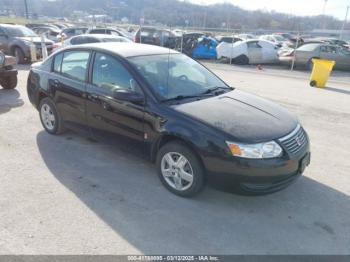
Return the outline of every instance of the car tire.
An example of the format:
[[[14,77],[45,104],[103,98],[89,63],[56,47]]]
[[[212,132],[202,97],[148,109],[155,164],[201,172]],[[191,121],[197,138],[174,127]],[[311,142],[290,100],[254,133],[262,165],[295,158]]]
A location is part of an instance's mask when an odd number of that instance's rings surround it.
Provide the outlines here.
[[[182,197],[192,197],[199,193],[204,188],[205,182],[205,176],[203,167],[196,154],[187,146],[183,142],[173,141],[175,142],[170,142],[161,147],[157,155],[156,164],[159,177],[164,186],[171,192]]]
[[[14,89],[17,85],[17,75],[13,76],[2,77],[4,78],[0,80],[0,85],[5,89]]]
[[[313,65],[312,58],[311,60],[310,58],[306,64],[306,68],[308,71],[312,71],[313,69]]]
[[[248,65],[249,63],[249,58],[245,55],[241,55],[237,57],[238,58],[233,59],[233,61],[235,64],[242,65]]]
[[[62,119],[56,108],[56,107],[52,99],[48,98],[45,98],[40,101],[39,108],[39,114],[41,122],[45,130],[49,133],[53,135],[58,135],[64,132],[65,130]]]
[[[15,48],[13,53],[16,59],[16,63],[19,64],[24,64],[25,62],[25,58],[24,53],[21,48],[17,47]]]

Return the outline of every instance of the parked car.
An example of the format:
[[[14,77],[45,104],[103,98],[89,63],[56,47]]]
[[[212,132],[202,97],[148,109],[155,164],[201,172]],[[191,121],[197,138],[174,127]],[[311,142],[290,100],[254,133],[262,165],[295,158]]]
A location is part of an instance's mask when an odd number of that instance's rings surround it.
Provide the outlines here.
[[[112,35],[98,34],[88,35],[90,34],[86,34],[82,35],[78,35],[64,41],[62,47],[66,47],[72,45],[86,44],[90,43],[107,42],[133,42],[129,39],[124,37]]]
[[[32,29],[36,34],[40,36],[43,35],[48,39],[53,41],[58,43],[59,39],[58,37],[61,31],[62,30],[56,29],[54,29],[50,27],[36,27]]]
[[[61,41],[67,39],[68,39],[73,36],[84,34],[88,31],[88,28],[84,27],[71,27],[62,30],[58,37],[59,41]]]
[[[283,63],[289,65],[295,58],[295,65],[298,66],[304,67],[311,70],[313,66],[312,61],[313,58],[318,58],[330,60],[334,60],[336,63],[334,68],[344,70],[350,70],[350,51],[346,48],[340,46],[327,44],[317,43],[310,44],[306,44],[300,47],[294,51],[280,55],[279,60]]]
[[[43,127],[49,134],[58,135],[68,128],[87,134],[92,134],[94,138],[147,157],[156,164],[160,179],[166,188],[175,194],[185,197],[193,196],[201,190],[208,178],[228,180],[233,186],[237,184],[242,192],[257,194],[277,191],[287,186],[300,176],[310,161],[309,139],[298,120],[281,107],[273,103],[229,86],[203,66],[185,55],[169,49],[148,45],[124,43],[100,43],[71,47],[57,52],[43,62],[34,64],[29,72],[27,89],[30,101],[38,111]]]
[[[230,43],[231,43],[231,44],[239,41],[243,41],[244,40],[240,38],[235,36],[216,36],[215,38],[218,42],[219,43],[223,42]]]
[[[42,57],[41,37],[36,34],[30,29],[26,27],[18,25],[0,24],[0,50],[3,50],[5,54],[12,55],[16,57],[17,63],[21,64],[25,62],[29,62],[32,60],[31,51],[32,46],[35,50],[37,60]],[[49,55],[52,51],[53,45],[54,42],[50,40],[45,38],[45,44]]]
[[[105,34],[119,36],[127,38],[131,40],[133,40],[133,35],[128,32],[125,30],[121,29],[103,28],[95,28],[87,31],[87,34]]]
[[[14,57],[10,56],[5,56],[5,54],[4,53],[0,51],[0,85],[5,89],[12,89],[16,87],[17,85],[17,74],[18,74],[17,70],[13,67],[16,63],[16,59]]]
[[[260,40],[264,40],[269,41],[273,43],[278,47],[282,47],[283,45],[286,41],[286,40],[283,36],[277,35],[263,35],[259,37]]]
[[[178,39],[170,30],[154,28],[155,27],[142,27],[135,33],[135,37],[134,41],[135,43],[139,43],[155,45],[172,48],[176,48],[176,39]]]
[[[198,39],[198,40],[197,44],[193,47],[191,55],[192,58],[199,59],[216,59],[217,55],[216,48],[218,44],[217,40],[215,38],[209,37],[204,36],[204,37]]]
[[[261,64],[274,63],[278,62],[278,58],[277,49],[274,43],[268,41],[262,40],[245,40],[247,41],[242,41],[231,44],[223,42],[218,45],[216,49],[217,49],[217,58],[220,59],[224,58],[228,59],[232,59],[233,63],[242,64]]]
[[[244,40],[258,39],[257,38],[255,35],[251,34],[239,34],[235,36],[239,38],[241,39]]]

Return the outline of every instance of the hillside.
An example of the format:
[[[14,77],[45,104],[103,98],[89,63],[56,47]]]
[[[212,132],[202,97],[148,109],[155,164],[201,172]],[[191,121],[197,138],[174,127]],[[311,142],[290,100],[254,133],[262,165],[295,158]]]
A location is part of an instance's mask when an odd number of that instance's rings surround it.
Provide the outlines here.
[[[186,19],[189,27],[228,28],[247,30],[252,29],[295,30],[309,30],[317,28],[322,28],[325,23],[326,29],[340,29],[342,22],[332,17],[326,16],[302,17],[274,12],[256,11],[248,11],[230,4],[219,4],[208,6],[203,6],[192,4],[187,1],[165,0],[160,1],[156,0],[124,0],[126,1],[115,0],[28,0],[29,6],[29,13],[54,17],[72,17],[73,11],[78,11],[90,14],[105,14],[109,15],[114,19],[119,20],[124,17],[128,18],[132,23],[139,23],[140,17],[144,17],[147,23],[158,23],[170,26],[186,26]],[[24,14],[23,0],[0,0],[0,9],[7,10],[14,10],[18,14]],[[350,28],[349,23],[346,28]]]

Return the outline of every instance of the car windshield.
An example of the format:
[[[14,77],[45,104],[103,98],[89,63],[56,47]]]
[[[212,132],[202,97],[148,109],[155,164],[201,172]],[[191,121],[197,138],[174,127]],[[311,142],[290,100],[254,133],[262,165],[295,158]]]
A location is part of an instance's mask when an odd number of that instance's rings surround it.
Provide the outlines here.
[[[136,67],[138,71],[148,82],[153,90],[161,100],[167,100],[181,97],[198,96],[210,93],[211,90],[219,88],[229,88],[225,83],[199,63],[185,55],[181,54],[167,54],[163,55],[141,56],[129,58],[129,61]]]
[[[38,35],[35,32],[28,28],[24,27],[8,27],[6,29],[12,37],[35,37]]]

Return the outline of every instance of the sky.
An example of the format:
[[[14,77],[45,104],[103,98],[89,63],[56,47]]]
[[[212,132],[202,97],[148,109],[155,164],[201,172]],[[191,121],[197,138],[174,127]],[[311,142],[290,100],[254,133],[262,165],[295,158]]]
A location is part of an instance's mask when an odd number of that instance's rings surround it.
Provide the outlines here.
[[[323,13],[323,9],[325,0],[189,0],[189,1],[197,4],[201,4],[205,5],[217,3],[231,3],[242,8],[250,10],[262,9],[270,11],[274,10],[279,12],[297,15],[318,15]],[[350,0],[327,0],[325,11],[325,15],[331,15],[343,20],[345,18],[346,8],[348,6],[350,6]],[[348,18],[350,21],[350,10],[349,12]]]

